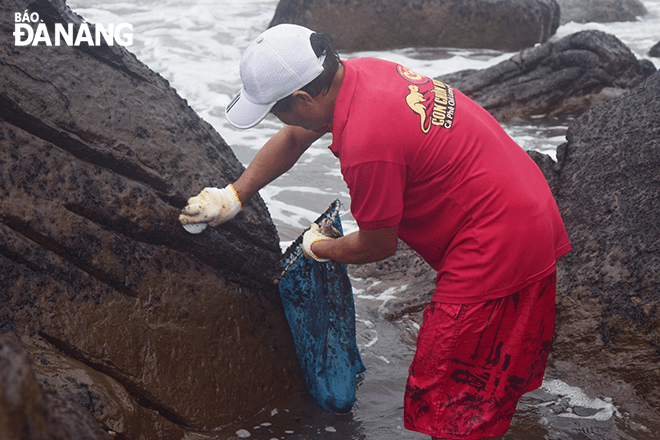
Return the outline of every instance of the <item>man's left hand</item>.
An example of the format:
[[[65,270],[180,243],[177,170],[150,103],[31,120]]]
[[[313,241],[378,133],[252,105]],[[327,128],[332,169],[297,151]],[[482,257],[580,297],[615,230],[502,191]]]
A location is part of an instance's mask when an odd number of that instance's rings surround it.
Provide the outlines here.
[[[311,246],[318,241],[331,240],[341,235],[338,231],[329,224],[325,224],[321,227],[314,222],[310,227],[310,229],[304,233],[302,246],[305,257],[319,262],[326,262],[331,260],[329,259],[320,258],[312,251]]]

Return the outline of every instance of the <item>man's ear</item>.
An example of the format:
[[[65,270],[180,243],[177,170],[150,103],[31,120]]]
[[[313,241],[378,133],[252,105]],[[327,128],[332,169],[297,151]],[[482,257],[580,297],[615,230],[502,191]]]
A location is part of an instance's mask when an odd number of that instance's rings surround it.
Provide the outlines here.
[[[302,90],[298,90],[292,94],[292,97],[295,101],[306,104],[310,103],[313,101],[313,97],[308,93],[307,92]]]

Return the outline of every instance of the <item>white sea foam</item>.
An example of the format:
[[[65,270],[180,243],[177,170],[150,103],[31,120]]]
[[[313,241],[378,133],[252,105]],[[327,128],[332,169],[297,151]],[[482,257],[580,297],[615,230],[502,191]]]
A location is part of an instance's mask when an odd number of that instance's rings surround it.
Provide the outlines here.
[[[318,194],[327,195],[325,191],[309,187],[302,191],[303,188],[294,189],[296,188],[278,187],[274,185],[270,185],[261,190],[260,194],[266,202],[272,218],[275,222],[279,221],[293,227],[300,228],[302,230],[308,228],[313,220],[321,214],[280,200],[276,197],[286,191],[299,192],[305,192],[313,194]]]
[[[576,418],[588,418],[600,421],[605,421],[610,419],[615,415],[621,417],[616,407],[610,402],[596,398],[589,398],[580,388],[571,386],[561,380],[555,379],[543,381],[542,389],[547,392],[568,399],[568,403],[571,410],[560,414],[561,417]],[[593,414],[587,415],[579,415],[574,412],[575,407],[597,410]],[[547,402],[548,406],[555,402]]]
[[[374,330],[371,331],[372,335],[368,342],[359,349],[362,351],[371,347],[377,343],[379,339],[378,336],[378,332]]]

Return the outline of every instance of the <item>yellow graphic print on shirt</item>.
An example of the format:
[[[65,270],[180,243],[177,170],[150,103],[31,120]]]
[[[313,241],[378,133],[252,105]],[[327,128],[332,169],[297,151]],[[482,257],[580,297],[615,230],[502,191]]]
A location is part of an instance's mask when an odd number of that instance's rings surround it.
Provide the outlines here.
[[[428,133],[433,125],[448,129],[452,128],[456,105],[454,90],[449,86],[441,82],[418,74],[400,65],[397,65],[397,72],[409,83],[408,87],[409,91],[405,99],[406,103],[414,113],[420,116],[420,127],[423,133]]]

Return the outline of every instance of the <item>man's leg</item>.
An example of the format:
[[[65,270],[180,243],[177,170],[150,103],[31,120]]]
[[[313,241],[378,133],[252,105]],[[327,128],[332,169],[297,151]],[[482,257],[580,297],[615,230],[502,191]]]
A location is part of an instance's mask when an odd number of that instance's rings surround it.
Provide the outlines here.
[[[404,401],[405,428],[427,434],[438,439],[480,436],[484,439],[503,434],[508,429],[520,395],[540,387],[552,341],[555,301],[555,273],[510,295],[478,304],[452,304],[432,302],[424,312],[424,320],[418,336],[417,350],[410,368]]]

